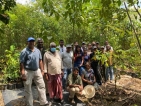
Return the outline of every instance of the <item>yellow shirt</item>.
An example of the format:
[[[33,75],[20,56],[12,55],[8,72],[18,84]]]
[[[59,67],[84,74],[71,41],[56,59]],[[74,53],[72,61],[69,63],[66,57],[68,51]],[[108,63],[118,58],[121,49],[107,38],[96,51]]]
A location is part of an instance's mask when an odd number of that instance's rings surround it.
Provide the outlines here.
[[[108,65],[110,65],[110,67],[113,63],[112,59],[113,51],[108,51],[109,55],[108,60]]]

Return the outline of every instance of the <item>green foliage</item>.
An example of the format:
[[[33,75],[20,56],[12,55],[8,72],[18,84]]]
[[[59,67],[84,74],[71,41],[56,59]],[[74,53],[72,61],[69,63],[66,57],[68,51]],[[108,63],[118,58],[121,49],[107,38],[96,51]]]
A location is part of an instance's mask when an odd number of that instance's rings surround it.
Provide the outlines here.
[[[10,50],[5,50],[5,57],[2,57],[4,58],[0,61],[5,61],[5,64],[2,70],[2,71],[4,75],[5,80],[8,80],[13,81],[17,79],[18,79],[20,74],[19,73],[19,60],[18,62],[19,57],[19,53],[16,49],[14,45],[11,45],[10,48]]]
[[[0,54],[4,57],[0,65],[1,69],[6,66],[5,59],[5,50],[9,50],[10,45],[14,45],[19,50],[23,49],[26,45],[27,37],[32,36],[36,38],[40,37],[44,39],[44,47],[48,47],[50,42],[54,42],[58,45],[60,39],[63,39],[65,42],[65,44],[70,44],[76,41],[81,45],[83,41],[87,42],[98,41],[102,46],[107,39],[114,50],[114,66],[118,68],[119,67],[123,69],[129,69],[137,71],[141,71],[141,67],[140,65],[141,61],[137,46],[135,37],[128,19],[126,16],[126,12],[124,8],[119,8],[123,4],[123,0],[58,0],[37,0],[36,2],[29,5],[22,5],[18,4],[11,10],[5,12],[10,18],[9,24],[7,25],[0,23],[0,27],[3,32],[0,32],[0,39],[2,39],[0,42]],[[141,36],[139,36],[141,33],[141,24],[139,20],[138,14],[133,10],[129,8],[129,12],[133,21],[134,26],[139,37],[141,40]],[[101,59],[103,64],[107,60],[105,56],[98,56],[97,59]],[[130,0],[125,2],[130,5],[127,6],[133,5],[137,1],[133,2]]]
[[[15,0],[1,0],[0,3],[0,13],[3,13],[8,10],[8,11],[12,9],[11,8],[15,6],[16,4]]]
[[[3,23],[8,24],[10,19],[8,15],[4,13],[6,12],[4,11],[8,11],[12,9],[16,4],[15,0],[1,0],[0,3],[0,19]]]

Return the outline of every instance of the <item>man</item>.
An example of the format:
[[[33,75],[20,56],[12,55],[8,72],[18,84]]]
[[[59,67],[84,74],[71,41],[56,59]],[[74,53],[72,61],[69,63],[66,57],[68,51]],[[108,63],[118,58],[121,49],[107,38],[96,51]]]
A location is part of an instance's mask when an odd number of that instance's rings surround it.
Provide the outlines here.
[[[40,51],[42,56],[42,61],[43,59],[43,57],[46,51],[43,45],[44,42],[42,38],[37,38],[37,47]]]
[[[46,106],[48,105],[48,101],[46,100],[45,85],[43,80],[44,70],[43,71],[42,57],[40,52],[35,46],[34,48],[35,40],[33,37],[29,37],[27,41],[28,43],[27,47],[23,49],[20,55],[20,70],[22,78],[23,82],[24,80],[25,95],[26,103],[27,101],[27,106],[33,106],[33,99],[32,92],[31,88],[32,80],[34,80],[36,85],[37,85],[37,89],[39,93],[39,97],[40,105]]]
[[[92,43],[92,47],[95,46],[96,46],[96,42],[94,40]]]
[[[96,80],[96,81],[99,85],[103,84],[101,82],[101,78],[99,70],[99,59],[98,61],[96,54],[97,56],[97,51],[98,51],[96,46],[95,46],[91,49],[93,49],[91,55],[90,53],[90,58],[91,66],[94,71]]]
[[[105,41],[104,51],[108,51],[107,50],[106,46],[110,45],[108,41]],[[111,51],[113,51],[113,47],[111,45]]]
[[[111,46],[109,45],[107,45],[106,48],[107,51],[105,51],[109,54],[107,64],[108,62],[108,67],[106,69],[106,81],[108,81],[109,77],[110,74],[110,81],[111,83],[114,78],[114,74],[113,65],[112,57],[113,59],[113,50],[111,50]]]
[[[66,47],[64,46],[64,42],[65,41],[61,40],[59,42],[60,45],[56,48],[59,48],[60,54],[61,54],[66,51]]]
[[[66,45],[66,52],[62,53],[62,58],[64,70],[64,75],[62,81],[63,79],[63,87],[65,90],[66,86],[66,79],[71,72],[72,68],[72,63],[73,65],[72,61],[73,63],[73,53],[71,51],[71,45]]]
[[[46,80],[48,80],[47,82],[49,95],[50,99],[49,105],[52,105],[53,101],[54,97],[55,98],[59,99],[62,104],[63,102],[62,86],[62,75],[61,75],[63,71],[63,67],[61,57],[58,51],[56,51],[56,45],[53,41],[51,44],[50,42],[50,50],[45,53],[44,56],[44,68],[45,74],[47,74]]]
[[[84,48],[86,48],[86,43],[84,42],[82,42],[81,50],[84,51]]]
[[[42,60],[43,62],[43,58],[46,51],[43,45],[43,43],[44,43],[42,38],[37,38],[37,47],[40,51],[42,56]],[[47,79],[46,81],[46,75],[44,75],[43,79],[44,77],[44,79],[46,91],[46,95],[48,95],[48,91],[47,82],[46,83]]]
[[[81,95],[82,94],[83,86],[81,76],[79,74],[79,69],[78,68],[74,68],[72,73],[70,75],[69,73],[67,84],[67,90],[69,91],[70,95],[69,96],[69,100],[71,103],[75,103],[74,98],[75,94],[80,94]]]
[[[100,51],[100,46],[99,42],[96,42],[96,46],[99,51]]]

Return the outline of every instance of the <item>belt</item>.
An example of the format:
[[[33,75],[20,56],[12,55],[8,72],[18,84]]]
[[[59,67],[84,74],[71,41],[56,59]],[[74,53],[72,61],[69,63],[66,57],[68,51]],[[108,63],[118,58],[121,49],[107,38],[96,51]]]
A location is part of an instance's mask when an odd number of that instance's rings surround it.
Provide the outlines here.
[[[34,70],[36,69],[31,69],[25,68],[25,70],[33,71],[37,71],[39,69]]]

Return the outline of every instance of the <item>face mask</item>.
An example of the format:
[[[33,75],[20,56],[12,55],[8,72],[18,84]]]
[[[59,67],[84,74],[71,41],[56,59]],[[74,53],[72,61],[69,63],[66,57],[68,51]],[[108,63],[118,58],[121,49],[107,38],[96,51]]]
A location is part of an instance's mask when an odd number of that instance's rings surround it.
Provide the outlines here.
[[[51,52],[55,52],[56,50],[56,48],[51,48]]]

